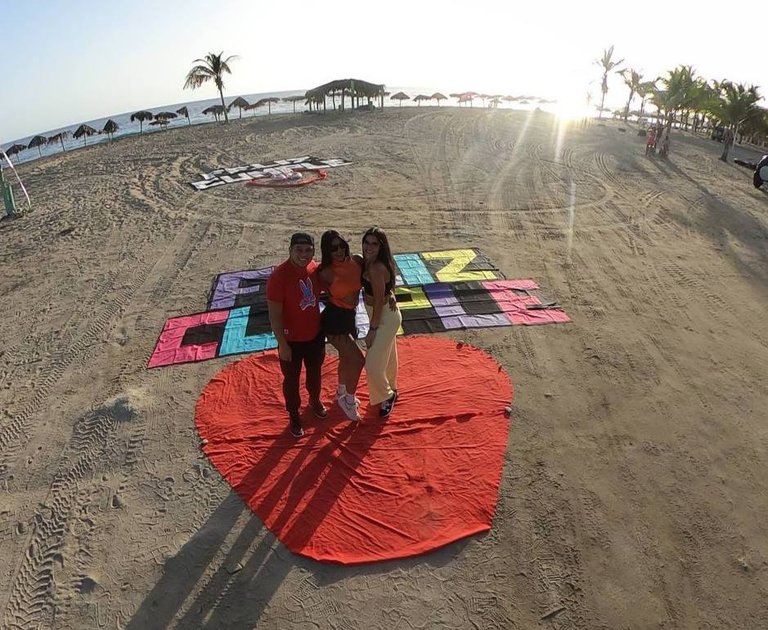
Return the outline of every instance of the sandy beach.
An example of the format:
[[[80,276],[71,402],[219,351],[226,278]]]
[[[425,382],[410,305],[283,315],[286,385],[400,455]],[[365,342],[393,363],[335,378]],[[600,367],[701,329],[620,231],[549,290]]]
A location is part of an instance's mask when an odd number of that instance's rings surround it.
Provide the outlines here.
[[[669,160],[644,157],[644,139],[618,123],[561,126],[551,114],[464,108],[424,107],[340,114],[279,116],[177,129],[53,156],[19,167],[35,210],[0,227],[0,628],[382,628],[768,628],[768,424],[768,193],[752,188],[750,171],[719,161],[720,143],[674,130]],[[568,324],[471,330],[445,334],[489,352],[508,372],[516,392],[494,529],[419,557],[352,567],[318,563],[292,554],[253,515],[202,454],[192,418],[199,393],[217,372],[242,356],[150,370],[145,367],[166,318],[204,311],[212,279],[220,272],[263,267],[284,260],[289,236],[297,227],[315,234],[337,227],[355,242],[372,223],[385,228],[396,252],[477,247],[509,278],[534,278],[573,319]],[[329,171],[328,180],[297,190],[253,189],[237,183],[197,193],[188,184],[210,170],[303,155],[346,158],[354,164]],[[752,159],[758,154],[736,146],[734,154]]]

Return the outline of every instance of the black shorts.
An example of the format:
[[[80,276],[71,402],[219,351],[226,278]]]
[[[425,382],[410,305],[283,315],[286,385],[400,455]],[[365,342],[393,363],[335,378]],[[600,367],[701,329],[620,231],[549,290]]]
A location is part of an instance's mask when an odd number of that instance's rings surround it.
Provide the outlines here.
[[[321,315],[322,329],[325,336],[346,335],[356,336],[356,312],[352,309],[341,308],[329,302],[326,306]]]

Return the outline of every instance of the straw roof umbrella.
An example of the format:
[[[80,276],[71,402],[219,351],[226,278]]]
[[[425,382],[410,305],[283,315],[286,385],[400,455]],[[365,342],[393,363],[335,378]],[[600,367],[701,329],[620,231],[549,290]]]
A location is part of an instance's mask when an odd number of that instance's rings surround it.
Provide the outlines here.
[[[39,152],[39,156],[42,156],[41,150],[41,146],[47,144],[48,140],[45,136],[35,135],[30,141],[27,148],[32,148],[37,147]]]
[[[430,96],[430,99],[435,100],[437,100],[438,104],[438,108],[441,100],[447,100],[447,97],[441,93],[437,92]]]
[[[115,131],[117,131],[119,127],[117,123],[110,118],[103,127],[102,132],[108,134],[111,140],[113,139],[113,135]]]
[[[151,120],[154,118],[154,114],[151,112],[142,110],[135,113],[131,115],[130,119],[131,123],[137,120],[140,122],[140,133],[143,133],[143,122],[147,120]]]
[[[243,109],[247,109],[249,107],[249,103],[242,97],[238,97],[232,101],[227,108],[228,111],[235,107],[239,108],[239,117],[242,118],[242,113]]]
[[[66,131],[62,131],[48,138],[48,144],[55,142],[60,142],[63,151],[66,151],[63,140],[70,134]]]
[[[399,92],[389,97],[392,100],[396,100],[400,101],[399,106],[402,106],[402,101],[405,100],[410,100],[409,96],[403,92]]]
[[[420,102],[423,100],[429,100],[432,98],[429,96],[421,94],[420,94],[416,96],[413,100],[418,103],[418,106],[420,106]]]
[[[86,137],[98,133],[95,129],[85,124],[81,124],[76,130],[73,134],[73,138],[78,138],[83,137],[84,143],[85,147],[87,143]]]
[[[305,100],[305,95],[292,95],[281,99],[285,102],[291,102],[293,105],[293,113],[296,113],[296,102]]]
[[[167,128],[168,125],[171,120],[177,118],[177,114],[173,112],[167,111],[165,112],[161,112],[155,115],[156,122],[159,121],[159,123],[163,128]]]
[[[188,124],[191,125],[191,122],[188,109],[186,106],[184,106],[177,110],[176,109],[176,113],[181,116],[185,116],[188,120]]]
[[[212,114],[218,122],[220,116],[225,112],[225,108],[221,105],[213,105],[203,110],[202,113],[206,115]]]
[[[257,108],[266,104],[268,107],[268,114],[272,115],[271,114],[271,103],[278,103],[280,99],[275,97],[266,97],[268,98],[261,99],[255,104]]]
[[[9,157],[15,155],[19,153],[28,147],[22,144],[15,143],[5,150],[5,152]]]

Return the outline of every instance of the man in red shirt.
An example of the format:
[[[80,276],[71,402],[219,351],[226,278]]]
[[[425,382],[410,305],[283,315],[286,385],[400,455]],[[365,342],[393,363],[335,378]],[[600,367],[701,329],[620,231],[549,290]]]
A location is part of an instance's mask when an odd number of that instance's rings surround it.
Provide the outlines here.
[[[304,435],[299,413],[301,402],[299,385],[302,362],[306,371],[306,387],[314,414],[321,418],[327,417],[328,413],[320,398],[321,388],[321,367],[325,357],[325,339],[321,329],[318,297],[320,288],[316,270],[319,265],[314,259],[314,241],[311,235],[299,232],[292,235],[289,248],[289,258],[274,269],[267,283],[267,302],[271,327],[277,340],[279,357],[283,376],[283,394],[290,421],[290,432],[297,438]]]

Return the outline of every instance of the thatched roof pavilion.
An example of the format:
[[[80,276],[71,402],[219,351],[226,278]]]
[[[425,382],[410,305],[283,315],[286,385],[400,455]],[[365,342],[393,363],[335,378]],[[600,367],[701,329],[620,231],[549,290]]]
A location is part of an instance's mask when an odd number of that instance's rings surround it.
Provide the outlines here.
[[[324,112],[326,107],[325,99],[329,95],[333,97],[339,93],[341,97],[341,109],[344,109],[345,96],[349,95],[352,100],[352,110],[359,106],[361,97],[367,99],[370,106],[374,98],[379,98],[379,106],[383,108],[383,104],[385,88],[385,84],[375,84],[356,79],[345,79],[330,82],[307,91],[304,96],[311,109],[313,103],[318,105],[322,102]]]

